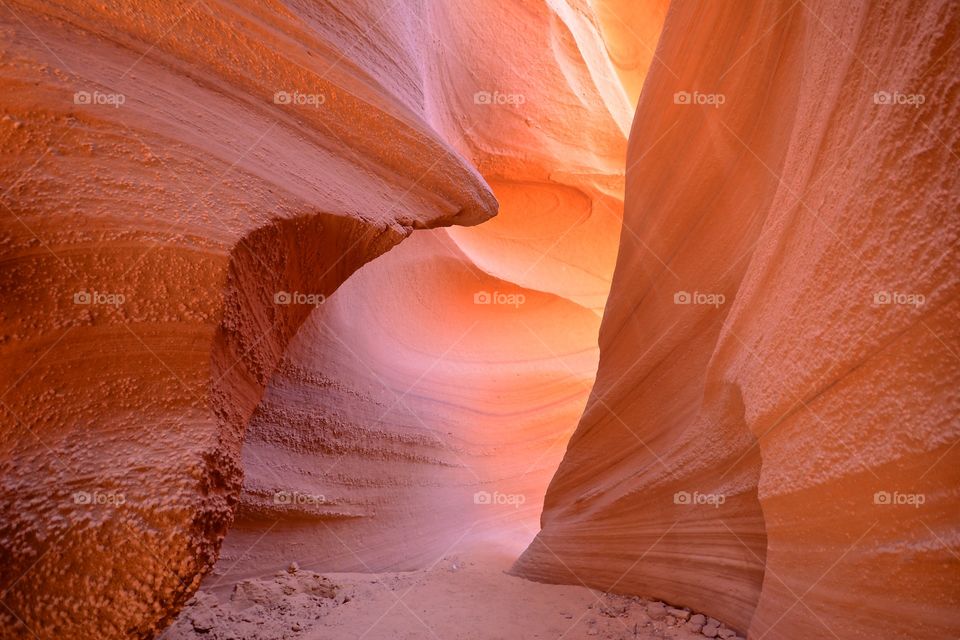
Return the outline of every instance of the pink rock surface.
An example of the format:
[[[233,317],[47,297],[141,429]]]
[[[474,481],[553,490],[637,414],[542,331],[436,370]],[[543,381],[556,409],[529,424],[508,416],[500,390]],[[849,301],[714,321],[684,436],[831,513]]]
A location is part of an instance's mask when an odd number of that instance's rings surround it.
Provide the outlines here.
[[[621,222],[625,115],[630,109],[592,17],[550,5],[482,2],[458,7],[436,3],[424,17],[405,7],[431,33],[444,34],[438,76],[446,81],[432,91],[434,120],[482,173],[500,203],[498,216],[488,224],[418,233],[353,276],[307,320],[290,346],[251,422],[244,445],[245,488],[234,525],[205,588],[222,592],[237,581],[271,572],[293,560],[314,571],[374,571],[422,569],[454,547],[492,539],[520,552],[536,532],[544,492],[584,405],[596,369],[599,320],[610,283]]]
[[[673,3],[636,113],[628,158],[625,224],[615,276],[600,335],[601,363],[589,404],[546,497],[542,532],[513,569],[521,575],[657,597],[702,610],[757,638],[945,638],[960,631],[956,516],[958,505],[958,279],[957,86],[957,4],[797,3],[742,4]]]
[[[509,537],[511,529],[525,541],[535,532],[545,489],[584,404],[596,363],[595,337],[600,321],[593,313],[563,298],[514,286],[479,271],[443,232],[416,234],[395,250],[360,271],[308,319],[292,343],[251,422],[244,448],[245,488],[237,518],[210,583],[226,587],[237,577],[261,575],[294,560],[310,570],[372,570],[421,568],[458,543],[485,537]],[[475,295],[495,292],[516,298],[517,304],[474,304]]]

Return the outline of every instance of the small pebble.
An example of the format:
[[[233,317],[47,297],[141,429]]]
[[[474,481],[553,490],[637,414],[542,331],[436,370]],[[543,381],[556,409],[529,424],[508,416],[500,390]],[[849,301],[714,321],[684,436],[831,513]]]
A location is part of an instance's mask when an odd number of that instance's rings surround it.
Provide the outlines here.
[[[667,607],[667,613],[681,620],[687,620],[690,616],[690,612],[682,609],[672,608],[674,607]]]

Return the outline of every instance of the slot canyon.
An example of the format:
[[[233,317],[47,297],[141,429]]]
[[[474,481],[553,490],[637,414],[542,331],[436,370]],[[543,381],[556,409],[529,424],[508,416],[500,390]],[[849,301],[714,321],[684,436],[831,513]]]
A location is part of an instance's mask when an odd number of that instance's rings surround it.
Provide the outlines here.
[[[945,640],[960,634],[960,1],[925,0],[0,0],[0,633],[1,640],[560,639]]]

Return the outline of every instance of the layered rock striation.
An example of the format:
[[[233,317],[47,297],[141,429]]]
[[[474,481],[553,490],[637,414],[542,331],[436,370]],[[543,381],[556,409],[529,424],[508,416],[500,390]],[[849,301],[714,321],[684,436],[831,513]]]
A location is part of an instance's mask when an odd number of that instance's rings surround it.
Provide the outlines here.
[[[942,638],[958,635],[958,302],[957,76],[960,11],[955,3],[775,2],[751,4],[607,0],[332,1],[273,4],[244,0],[102,4],[17,0],[0,8],[0,176],[0,514],[0,638],[155,637],[207,576],[199,602],[214,602],[238,582],[271,574],[294,560],[310,572],[427,570],[452,549],[480,542],[519,549],[542,527],[512,570],[520,576],[651,597],[714,617],[751,638]]]

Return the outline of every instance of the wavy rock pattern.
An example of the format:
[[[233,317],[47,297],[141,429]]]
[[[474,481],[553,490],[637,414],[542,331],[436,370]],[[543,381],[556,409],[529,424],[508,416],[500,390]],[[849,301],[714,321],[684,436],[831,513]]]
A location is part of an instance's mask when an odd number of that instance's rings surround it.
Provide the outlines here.
[[[443,232],[418,234],[353,277],[300,329],[253,419],[244,448],[245,488],[238,517],[227,540],[210,588],[278,569],[293,560],[305,568],[356,571],[421,568],[428,565],[457,543],[494,536],[507,537],[512,529],[528,540],[535,530],[544,492],[585,401],[596,364],[595,336],[600,322],[590,311],[560,297],[519,288],[479,271]],[[525,298],[521,304],[473,305],[476,291],[496,291]],[[493,505],[475,501],[476,492],[491,494]]]
[[[756,638],[945,638],[960,632],[957,543],[959,394],[958,275],[957,82],[959,19],[957,3],[777,2],[759,4],[674,2],[634,120],[628,158],[625,223],[612,289],[601,328],[599,373],[588,406],[545,500],[542,532],[513,569],[522,575],[555,582],[581,580],[601,589],[653,595],[715,615]]]
[[[486,2],[429,4],[426,10],[401,6],[391,16],[445,37],[436,46],[438,68],[429,77],[432,121],[478,168],[501,204],[496,218],[481,226],[420,232],[357,273],[309,317],[290,346],[251,423],[243,449],[245,483],[238,516],[205,589],[219,592],[239,580],[283,568],[292,560],[310,570],[369,571],[425,568],[453,546],[494,538],[520,551],[536,532],[544,492],[585,403],[596,370],[599,321],[609,287],[622,217],[623,167],[630,104],[606,52],[596,19],[585,4]]]

